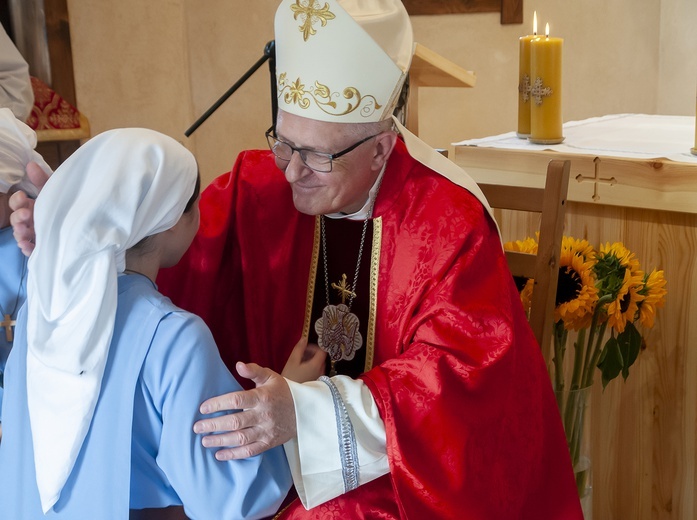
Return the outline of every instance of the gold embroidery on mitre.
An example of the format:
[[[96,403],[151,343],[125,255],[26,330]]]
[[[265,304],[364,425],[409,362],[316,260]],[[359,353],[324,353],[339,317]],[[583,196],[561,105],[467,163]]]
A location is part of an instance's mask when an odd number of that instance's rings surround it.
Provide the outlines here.
[[[325,3],[321,9],[317,0],[296,0],[295,4],[290,6],[294,14],[295,21],[300,17],[304,18],[303,22],[299,29],[303,34],[304,42],[311,36],[317,33],[313,26],[319,21],[322,27],[327,26],[327,21],[335,18],[335,16],[329,9],[329,4]]]
[[[344,116],[360,108],[360,114],[364,117],[370,117],[374,112],[382,107],[373,95],[362,95],[356,87],[346,87],[341,94],[332,92],[327,86],[316,81],[314,86],[307,88],[298,77],[293,83],[288,81],[286,72],[279,74],[278,81],[278,97],[283,99],[287,105],[297,104],[301,109],[309,109],[313,100],[320,110],[332,116]],[[345,101],[345,109],[339,108],[337,101],[341,101],[342,96]]]

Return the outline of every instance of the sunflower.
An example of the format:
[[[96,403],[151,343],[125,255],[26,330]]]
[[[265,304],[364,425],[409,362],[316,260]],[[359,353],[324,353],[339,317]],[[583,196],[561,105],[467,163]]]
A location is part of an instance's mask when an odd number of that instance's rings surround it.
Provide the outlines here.
[[[625,269],[623,284],[619,290],[616,298],[608,304],[606,310],[608,325],[613,327],[617,333],[623,332],[626,326],[627,322],[633,322],[639,308],[639,303],[645,298],[639,292],[643,285],[644,274],[641,272],[633,275],[629,269]]]
[[[594,268],[598,281],[602,284],[602,289],[612,292],[617,291],[622,284],[625,269],[629,269],[632,274],[634,275],[640,272],[640,267],[639,262],[635,257],[634,253],[630,252],[621,242],[616,242],[612,244],[608,243],[601,245],[599,254],[597,256],[597,262]]]
[[[638,292],[645,298],[638,303],[639,311],[639,320],[642,326],[649,328],[653,327],[657,308],[663,307],[667,290],[665,289],[666,281],[663,271],[654,269],[650,274],[644,276],[643,286]]]
[[[595,262],[593,247],[585,240],[579,240],[564,236],[562,242],[555,309],[555,322],[562,320],[566,329],[577,330],[589,326],[591,321],[595,305],[598,299],[598,293],[593,274],[593,266]]]
[[[637,313],[639,304],[645,297],[640,292],[644,284],[644,275],[636,258],[620,241],[612,244],[608,243],[601,247],[594,270],[598,281],[599,296],[610,296],[611,300],[605,309],[608,325],[612,326],[618,333],[623,332],[627,322],[633,322]]]
[[[521,301],[526,313],[529,313],[531,305],[532,294],[534,283],[534,279],[520,276],[513,276],[517,288],[520,294]],[[517,240],[514,242],[508,242],[504,243],[504,250],[518,252],[533,254],[537,254],[538,248],[538,243],[534,238],[528,237],[524,240]]]

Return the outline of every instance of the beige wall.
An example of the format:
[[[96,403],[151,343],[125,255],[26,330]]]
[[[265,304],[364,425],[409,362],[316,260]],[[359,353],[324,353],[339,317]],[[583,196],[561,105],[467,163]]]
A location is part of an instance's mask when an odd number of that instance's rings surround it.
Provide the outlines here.
[[[135,126],[149,127],[176,137],[183,137],[181,127],[192,118],[191,95],[183,5],[186,0],[176,0],[145,2],[138,0],[121,0],[117,2],[105,2],[101,0],[73,0],[68,2],[77,100],[79,109],[88,117],[94,134],[114,127]]]
[[[697,95],[697,0],[662,0],[661,5],[661,35],[659,49],[660,67],[658,73],[658,113],[682,115],[695,115],[695,99]]]
[[[224,93],[262,54],[265,43],[273,38],[273,16],[278,0],[233,1],[229,0],[122,0],[113,3],[100,0],[68,0],[69,7],[78,107],[88,116],[94,133],[121,126],[148,126],[180,139],[197,155],[205,183],[230,168],[239,150],[265,146],[263,132],[271,123],[268,70],[265,65],[190,138],[183,137],[190,124]],[[537,10],[542,25],[549,20],[552,33],[564,38],[564,120],[574,120],[603,114],[626,112],[694,114],[697,85],[697,2],[693,0],[587,0],[581,1],[525,0],[525,25],[500,25],[498,13],[412,17],[416,40],[478,75],[475,89],[423,89],[421,96],[420,130],[423,138],[433,146],[448,147],[452,141],[506,132],[516,128],[517,38],[530,31],[533,10]]]

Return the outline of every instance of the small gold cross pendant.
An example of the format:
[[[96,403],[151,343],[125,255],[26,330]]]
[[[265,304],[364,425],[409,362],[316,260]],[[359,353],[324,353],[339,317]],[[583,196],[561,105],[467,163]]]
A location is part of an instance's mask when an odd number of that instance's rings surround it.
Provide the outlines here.
[[[355,298],[356,296],[355,292],[352,291],[347,284],[347,274],[342,274],[341,282],[339,284],[333,283],[331,285],[332,288],[337,290],[341,298],[342,305],[345,304],[348,297]]]
[[[6,338],[7,342],[12,343],[13,341],[13,331],[12,327],[16,325],[16,321],[11,319],[11,317],[8,313],[4,315],[4,320],[0,323],[0,327],[4,327],[5,329]]]

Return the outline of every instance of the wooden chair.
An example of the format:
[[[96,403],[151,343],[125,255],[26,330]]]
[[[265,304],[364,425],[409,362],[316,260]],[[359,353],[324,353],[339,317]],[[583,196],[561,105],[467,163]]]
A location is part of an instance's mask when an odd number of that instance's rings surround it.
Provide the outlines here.
[[[535,279],[529,318],[531,327],[547,363],[551,359],[554,316],[559,264],[570,169],[570,161],[553,160],[548,164],[545,188],[537,188],[479,183],[492,208],[540,213],[539,243],[537,255],[507,251],[506,256],[512,275]]]

